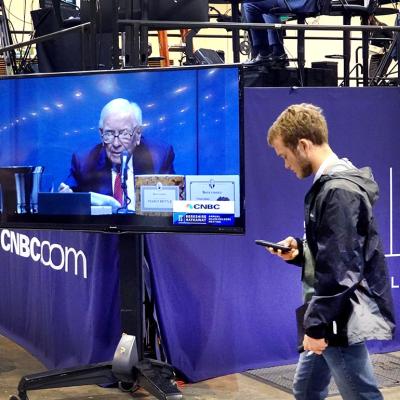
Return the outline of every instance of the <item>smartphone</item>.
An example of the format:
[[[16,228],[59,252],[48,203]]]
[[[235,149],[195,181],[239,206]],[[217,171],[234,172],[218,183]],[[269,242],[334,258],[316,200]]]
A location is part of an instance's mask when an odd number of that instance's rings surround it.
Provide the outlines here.
[[[270,247],[274,249],[274,251],[281,250],[283,254],[284,253],[289,252],[291,249],[292,248],[282,245],[276,243],[263,240],[255,240],[255,242],[258,246],[259,245],[266,247]]]

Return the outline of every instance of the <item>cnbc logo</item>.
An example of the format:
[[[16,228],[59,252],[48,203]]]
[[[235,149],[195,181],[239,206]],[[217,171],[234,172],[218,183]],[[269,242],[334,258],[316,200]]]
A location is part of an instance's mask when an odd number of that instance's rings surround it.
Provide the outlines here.
[[[186,206],[187,209],[192,211],[205,210],[219,210],[221,209],[221,205],[216,202],[213,202],[213,204],[207,203],[208,204],[202,203],[197,203],[191,204],[193,203],[188,203]]]
[[[201,201],[181,200],[177,200],[173,202],[173,213],[185,213],[208,214],[234,214],[234,201],[213,201],[207,200]]]

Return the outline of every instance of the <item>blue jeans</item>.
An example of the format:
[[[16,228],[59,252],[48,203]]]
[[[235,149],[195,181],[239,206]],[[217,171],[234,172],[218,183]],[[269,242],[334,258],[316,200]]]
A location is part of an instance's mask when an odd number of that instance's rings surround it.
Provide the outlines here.
[[[307,351],[303,352],[300,356],[295,375],[293,387],[293,393],[296,400],[321,400],[326,398],[328,393],[328,386],[332,375],[341,395],[344,400],[383,400],[383,396],[378,389],[371,362],[368,351],[364,343],[359,343],[346,347],[328,347],[321,355],[311,354],[309,355]]]
[[[272,15],[268,14],[268,11],[261,7],[258,2],[253,3],[243,3],[242,8],[242,12],[245,22],[254,23],[262,23],[275,24],[280,23],[279,17]],[[251,28],[250,32],[253,46],[257,47],[261,47],[264,45],[267,47],[280,44],[282,41],[281,32],[274,30],[252,30]],[[274,7],[278,7],[278,1],[274,0],[269,0],[267,10]],[[264,5],[265,1],[261,1],[262,5]]]
[[[280,17],[269,13],[274,9],[280,9],[280,11],[285,11],[297,13],[304,13],[315,12],[317,9],[317,0],[244,0],[242,6],[242,11],[245,22],[254,23],[264,23],[275,24],[280,23]],[[282,32],[274,29],[270,30],[250,29],[253,46],[261,46],[264,44],[267,46],[282,46],[282,52],[283,50]]]

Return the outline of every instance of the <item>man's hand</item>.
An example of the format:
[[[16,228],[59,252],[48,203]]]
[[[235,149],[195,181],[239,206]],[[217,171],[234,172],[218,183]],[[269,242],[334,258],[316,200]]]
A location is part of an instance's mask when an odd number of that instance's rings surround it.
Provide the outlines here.
[[[305,351],[311,351],[316,354],[321,355],[324,350],[328,347],[328,345],[325,339],[315,339],[305,335],[303,341],[303,346]]]
[[[73,192],[71,188],[66,184],[62,182],[61,182],[58,188],[58,192],[63,193],[71,193]]]
[[[297,242],[293,237],[290,236],[285,239],[277,243],[291,248],[292,249],[288,252],[284,252],[284,253],[280,250],[275,251],[272,247],[267,248],[267,249],[270,253],[278,256],[282,258],[283,260],[288,261],[293,260],[299,253]]]

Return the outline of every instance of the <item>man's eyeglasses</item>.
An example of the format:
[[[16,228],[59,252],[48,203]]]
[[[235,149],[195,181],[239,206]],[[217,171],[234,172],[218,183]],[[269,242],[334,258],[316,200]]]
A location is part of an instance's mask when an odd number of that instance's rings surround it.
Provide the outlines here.
[[[126,141],[130,140],[132,136],[140,131],[140,126],[138,126],[133,129],[125,129],[116,131],[114,130],[106,130],[102,131],[102,138],[104,143],[112,143],[115,137],[122,141]]]

